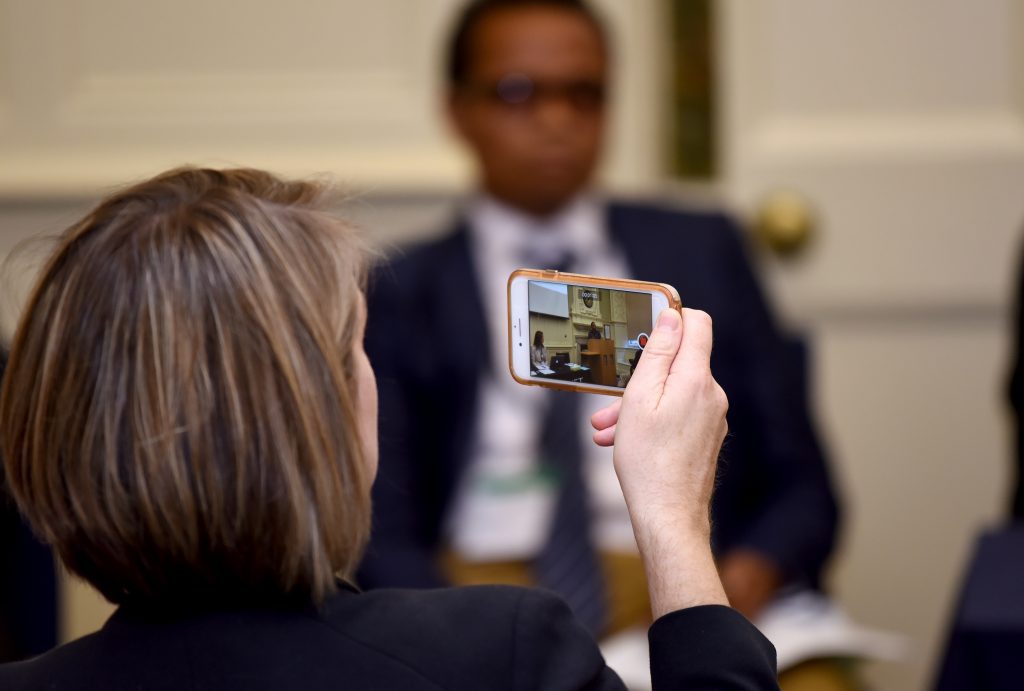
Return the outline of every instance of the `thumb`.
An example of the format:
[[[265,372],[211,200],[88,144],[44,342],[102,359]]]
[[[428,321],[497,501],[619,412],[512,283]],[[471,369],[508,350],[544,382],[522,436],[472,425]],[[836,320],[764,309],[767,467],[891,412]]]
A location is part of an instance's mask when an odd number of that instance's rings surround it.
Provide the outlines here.
[[[676,310],[666,309],[661,312],[644,352],[627,387],[627,394],[631,388],[633,391],[651,392],[660,398],[661,393],[673,362],[679,349],[682,337],[682,317]]]

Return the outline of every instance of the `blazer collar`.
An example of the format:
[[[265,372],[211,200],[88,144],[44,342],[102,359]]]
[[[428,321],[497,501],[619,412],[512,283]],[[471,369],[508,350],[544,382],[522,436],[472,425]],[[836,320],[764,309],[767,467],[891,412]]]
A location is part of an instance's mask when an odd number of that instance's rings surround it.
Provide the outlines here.
[[[472,239],[465,219],[460,218],[444,246],[445,256],[436,266],[427,268],[434,273],[435,286],[436,314],[441,326],[437,333],[446,335],[445,351],[461,363],[472,363],[476,369],[486,367],[490,344],[487,329],[482,326],[486,323],[484,309],[481,299],[479,278],[474,267],[471,244]]]

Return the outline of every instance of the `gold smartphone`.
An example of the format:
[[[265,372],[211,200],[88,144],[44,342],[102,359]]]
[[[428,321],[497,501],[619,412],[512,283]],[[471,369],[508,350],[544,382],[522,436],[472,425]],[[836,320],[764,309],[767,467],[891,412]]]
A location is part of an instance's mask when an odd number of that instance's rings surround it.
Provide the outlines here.
[[[521,384],[592,393],[621,395],[641,356],[659,313],[666,308],[681,309],[681,302],[676,290],[668,284],[580,275],[549,270],[518,269],[508,279],[509,368],[513,378]]]

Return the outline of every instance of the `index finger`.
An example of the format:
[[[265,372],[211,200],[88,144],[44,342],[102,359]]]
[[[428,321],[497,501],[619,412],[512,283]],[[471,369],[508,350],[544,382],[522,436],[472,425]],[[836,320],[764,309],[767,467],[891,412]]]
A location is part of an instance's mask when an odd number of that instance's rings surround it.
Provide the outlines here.
[[[699,310],[684,308],[682,312],[682,342],[670,368],[670,374],[675,374],[686,370],[695,369],[709,369],[713,340],[712,318],[707,313]]]

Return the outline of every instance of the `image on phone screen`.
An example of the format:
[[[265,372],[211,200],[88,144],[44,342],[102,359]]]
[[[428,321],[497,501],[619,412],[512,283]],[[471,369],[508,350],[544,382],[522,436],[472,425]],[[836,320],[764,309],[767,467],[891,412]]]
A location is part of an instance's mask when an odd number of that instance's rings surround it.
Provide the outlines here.
[[[626,386],[642,354],[652,328],[652,293],[534,280],[528,281],[528,298],[530,353],[530,376],[534,378],[621,388]]]

